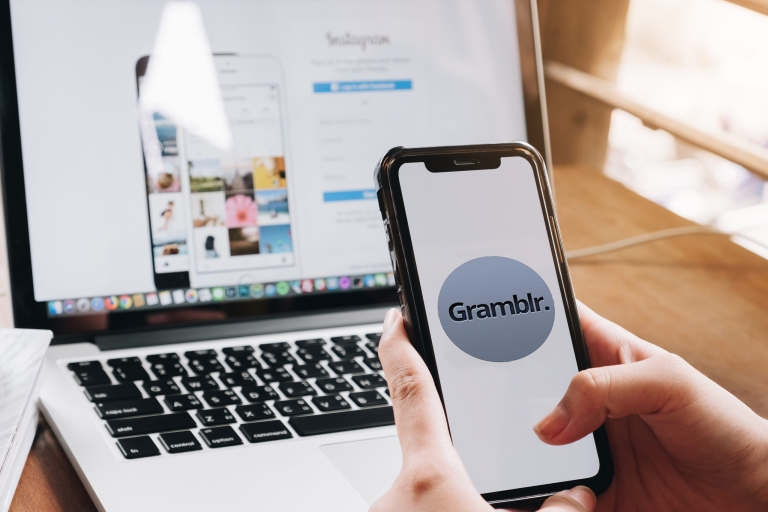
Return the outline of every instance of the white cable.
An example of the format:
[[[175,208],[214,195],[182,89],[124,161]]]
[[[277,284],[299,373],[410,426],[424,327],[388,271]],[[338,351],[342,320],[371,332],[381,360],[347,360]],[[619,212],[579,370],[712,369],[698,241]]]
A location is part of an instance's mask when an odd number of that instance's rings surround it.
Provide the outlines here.
[[[708,226],[685,226],[652,232],[620,240],[601,245],[574,250],[566,251],[566,259],[571,260],[616,251],[629,247],[647,243],[663,239],[681,236],[698,235],[715,235],[742,238],[768,249],[768,244],[751,236],[737,232],[724,232]]]

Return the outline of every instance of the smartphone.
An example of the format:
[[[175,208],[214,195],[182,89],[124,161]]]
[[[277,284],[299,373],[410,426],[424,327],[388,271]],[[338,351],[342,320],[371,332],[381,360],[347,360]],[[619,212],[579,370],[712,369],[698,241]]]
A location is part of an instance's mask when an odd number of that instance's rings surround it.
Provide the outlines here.
[[[296,265],[292,188],[288,186],[286,167],[287,155],[283,75],[279,62],[273,56],[241,55],[227,53],[212,55],[233,141],[232,150],[225,152],[158,113],[140,121],[152,126],[142,128],[144,160],[155,284],[158,289],[178,287],[202,287],[239,284],[268,279],[277,268],[289,268]],[[139,95],[149,59],[146,55],[135,65]],[[149,144],[159,144],[159,157],[147,149]],[[147,132],[158,135],[147,140]]]
[[[188,130],[181,130],[181,143],[184,159],[183,187],[188,190],[190,247],[189,252],[189,273],[191,285],[195,288],[269,281],[279,272],[290,272],[297,264],[295,226],[295,181],[289,177],[291,161],[288,153],[285,90],[281,65],[275,57],[258,55],[214,55],[214,62],[233,141],[232,150],[223,152]]]
[[[493,506],[540,502],[553,493],[582,484],[601,494],[613,479],[613,464],[604,426],[589,436],[567,446],[549,446],[538,439],[532,427],[558,404],[575,374],[590,364],[580,325],[544,163],[539,153],[525,142],[505,144],[412,149],[396,148],[388,152],[376,168],[375,180],[405,325],[411,340],[430,369],[443,403],[452,440],[478,491]]]
[[[140,123],[145,123],[149,126],[140,126],[144,164],[152,257],[155,287],[160,290],[171,288],[186,288],[190,286],[187,234],[186,198],[182,183],[183,159],[180,153],[180,130],[177,124],[154,111],[147,119],[140,118]],[[137,62],[135,67],[137,86],[137,94],[141,94],[142,83],[149,60],[149,56],[143,56]],[[146,144],[154,144],[160,146],[154,151],[149,151]],[[148,139],[146,135],[152,130],[157,135]],[[157,154],[157,158],[151,159],[150,154]]]

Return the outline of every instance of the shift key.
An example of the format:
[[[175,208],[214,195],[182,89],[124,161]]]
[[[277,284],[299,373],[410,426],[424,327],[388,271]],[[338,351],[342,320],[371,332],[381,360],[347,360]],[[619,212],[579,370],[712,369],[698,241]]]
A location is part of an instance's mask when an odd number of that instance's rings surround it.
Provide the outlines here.
[[[110,420],[106,422],[106,427],[112,436],[117,438],[145,434],[155,433],[179,430],[187,430],[198,427],[193,418],[186,412],[179,413],[131,418]]]
[[[142,394],[133,382],[114,385],[103,385],[88,387],[83,391],[91,402],[101,402],[117,400],[132,399],[138,399],[142,398]]]

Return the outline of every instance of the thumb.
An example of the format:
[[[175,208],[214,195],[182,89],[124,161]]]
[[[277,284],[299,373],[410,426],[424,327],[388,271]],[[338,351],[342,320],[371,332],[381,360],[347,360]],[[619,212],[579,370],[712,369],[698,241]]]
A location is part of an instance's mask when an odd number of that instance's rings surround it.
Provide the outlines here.
[[[559,445],[571,443],[593,432],[604,423],[606,417],[619,418],[635,414],[640,415],[674,411],[694,401],[698,385],[697,372],[680,357],[669,353],[663,353],[635,363],[587,369],[577,374],[572,380],[563,398],[553,411],[533,428],[539,438],[548,444]]]
[[[430,373],[421,357],[411,345],[404,327],[402,317],[398,310],[392,308],[386,315],[378,354],[386,376],[393,404],[395,422],[405,463],[411,457],[423,456],[424,451],[435,453],[452,446],[442,405]]]
[[[596,507],[596,498],[593,492],[587,487],[580,486],[572,489],[561,492],[551,497],[545,501],[540,510],[550,512],[593,512]]]

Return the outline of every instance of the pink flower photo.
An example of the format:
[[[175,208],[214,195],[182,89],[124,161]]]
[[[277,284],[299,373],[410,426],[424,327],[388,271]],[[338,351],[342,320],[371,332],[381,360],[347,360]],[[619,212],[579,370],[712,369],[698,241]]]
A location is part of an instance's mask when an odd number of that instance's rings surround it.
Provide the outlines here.
[[[226,199],[225,207],[226,213],[226,219],[227,227],[233,228],[238,227],[257,226],[257,204],[251,197],[241,194],[237,194]]]

